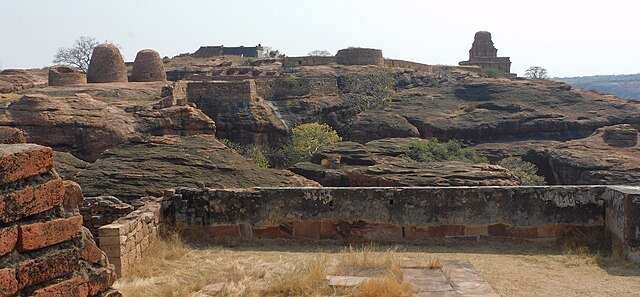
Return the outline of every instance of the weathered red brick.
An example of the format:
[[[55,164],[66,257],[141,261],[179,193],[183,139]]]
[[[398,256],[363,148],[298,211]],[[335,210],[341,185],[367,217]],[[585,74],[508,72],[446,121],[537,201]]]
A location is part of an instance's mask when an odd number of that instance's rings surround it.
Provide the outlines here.
[[[77,276],[72,278],[53,284],[37,290],[33,292],[32,297],[82,297],[89,296],[89,291],[86,276]]]
[[[59,250],[51,252],[36,258],[25,261],[19,264],[16,270],[16,275],[20,289],[49,280],[67,275],[79,270],[79,259],[77,253],[73,250]]]
[[[50,221],[20,226],[20,234],[18,244],[18,248],[22,251],[27,251],[39,249],[48,246],[66,241],[80,235],[82,228],[82,216],[75,216],[67,219],[57,219]]]
[[[321,226],[320,222],[316,221],[297,221],[293,223],[293,237],[303,239],[320,239],[320,232]]]
[[[14,294],[18,291],[18,282],[17,282],[15,269],[9,268],[0,269],[0,296],[10,296]]]
[[[468,236],[488,236],[488,226],[486,225],[468,225],[470,226],[465,226],[465,235]]]
[[[43,174],[49,172],[53,166],[53,162],[52,149],[50,148],[34,144],[0,144],[0,184],[4,184],[13,182],[33,176]]]
[[[12,227],[0,228],[0,257],[12,251],[17,243],[18,237],[18,226],[10,226]]]
[[[61,205],[64,194],[64,186],[62,180],[56,179],[35,187],[31,187],[19,190],[8,194],[0,195],[0,221],[5,222],[9,222],[21,219],[21,218],[40,213],[48,210],[56,206]]]
[[[253,236],[260,238],[274,239],[279,238],[291,238],[292,236],[291,234],[286,231],[288,230],[286,230],[280,226],[275,226],[277,227],[272,227],[254,228],[252,231]]]
[[[557,235],[557,226],[554,224],[549,225],[537,226],[537,237],[540,238],[555,238]]]
[[[426,226],[422,227],[418,226],[406,226],[405,229],[405,235],[406,239],[413,240],[425,239],[429,238],[429,234]]]
[[[489,236],[496,237],[509,237],[510,235],[509,228],[510,230],[511,226],[501,223],[497,223],[499,224],[493,224],[488,226],[488,232]]]
[[[91,272],[87,283],[89,296],[93,296],[98,294],[99,292],[104,291],[110,287],[115,281],[116,277],[115,268],[111,263],[108,267],[101,268]]]
[[[537,227],[535,226],[515,226],[511,228],[510,227],[509,232],[511,237],[518,238],[524,238],[528,239],[537,238]]]

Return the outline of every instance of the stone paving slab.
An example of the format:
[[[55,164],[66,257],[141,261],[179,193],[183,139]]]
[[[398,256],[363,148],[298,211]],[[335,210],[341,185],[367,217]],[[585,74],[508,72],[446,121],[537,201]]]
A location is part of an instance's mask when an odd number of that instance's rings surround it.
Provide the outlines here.
[[[412,285],[415,292],[431,292],[452,291],[453,289],[448,280],[440,269],[403,269],[403,281]]]
[[[371,277],[349,276],[343,276],[327,275],[326,278],[329,282],[329,286],[336,287],[354,287],[359,285],[364,282],[368,281],[372,279]]]

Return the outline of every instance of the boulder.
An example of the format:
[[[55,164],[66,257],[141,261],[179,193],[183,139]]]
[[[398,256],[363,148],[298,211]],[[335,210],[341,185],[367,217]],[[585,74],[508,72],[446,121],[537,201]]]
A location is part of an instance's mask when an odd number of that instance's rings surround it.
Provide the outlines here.
[[[602,138],[608,145],[616,147],[635,147],[638,142],[638,130],[627,124],[617,125],[600,128],[594,133],[600,134]]]
[[[418,129],[412,125],[403,117],[395,113],[380,111],[368,111],[358,114],[352,123],[349,127],[346,139],[357,142],[364,143],[374,140],[388,138],[416,137],[420,136]]]
[[[1,126],[0,127],[0,144],[11,144],[24,143],[26,142],[26,138],[23,131],[19,129],[11,127]]]

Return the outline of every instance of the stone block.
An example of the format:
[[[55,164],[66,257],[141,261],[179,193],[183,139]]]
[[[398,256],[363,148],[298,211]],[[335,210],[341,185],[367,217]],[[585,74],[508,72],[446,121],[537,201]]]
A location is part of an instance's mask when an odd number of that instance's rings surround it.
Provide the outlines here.
[[[70,213],[77,214],[79,205],[84,199],[80,185],[73,181],[65,180],[64,183],[65,190],[65,194],[63,200],[63,207],[66,212]]]
[[[10,183],[33,176],[40,175],[49,172],[53,167],[53,162],[52,149],[50,148],[34,144],[0,144],[0,184],[5,184]]]
[[[100,237],[116,237],[120,235],[124,235],[127,234],[125,227],[123,224],[115,222],[104,226],[99,227],[98,233]]]
[[[537,227],[535,226],[515,226],[511,228],[510,227],[509,232],[511,237],[516,238],[530,239],[537,238]]]
[[[85,246],[81,254],[81,259],[85,260],[94,264],[103,263],[106,256],[104,252],[99,248],[98,247],[93,240],[85,240]]]
[[[79,259],[77,253],[72,250],[56,250],[33,259],[27,260],[19,264],[16,270],[16,274],[19,286],[19,289],[36,284],[72,273],[79,270]]]
[[[0,296],[11,296],[15,294],[18,290],[18,282],[16,278],[16,273],[15,269],[11,268],[4,268],[0,270]]]
[[[64,195],[64,186],[62,180],[51,180],[44,184],[33,187],[25,188],[11,193],[0,195],[0,221],[5,223],[18,220],[24,217],[40,213],[62,204],[62,200]]]
[[[76,276],[69,279],[58,282],[48,286],[44,287],[33,292],[32,297],[82,297],[89,296],[89,293],[86,276]]]
[[[439,291],[451,291],[452,288],[448,280],[440,269],[402,269],[403,277],[404,282],[412,285],[414,292]]]
[[[20,234],[18,244],[19,251],[29,251],[38,249],[69,240],[81,234],[82,226],[82,216],[75,216],[68,219],[57,219],[41,223],[36,223],[20,226]]]
[[[555,238],[557,235],[557,228],[555,224],[549,224],[551,225],[547,225],[537,226],[537,229],[536,234],[538,238]]]
[[[16,244],[18,240],[18,226],[10,226],[12,227],[0,228],[0,257],[10,252],[14,249]]]
[[[465,226],[461,225],[439,225],[437,226],[428,226],[428,233],[429,237],[448,237],[465,236]]]
[[[293,234],[292,227],[285,224],[273,227],[255,228],[252,231],[253,236],[260,238],[274,239],[281,238],[292,238]]]

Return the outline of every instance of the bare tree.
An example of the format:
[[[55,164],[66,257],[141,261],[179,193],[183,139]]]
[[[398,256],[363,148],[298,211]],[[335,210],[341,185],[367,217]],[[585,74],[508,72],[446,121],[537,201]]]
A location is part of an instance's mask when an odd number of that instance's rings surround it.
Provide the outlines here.
[[[65,47],[59,48],[57,52],[54,57],[53,63],[69,65],[77,67],[86,74],[93,50],[99,43],[95,38],[87,36],[80,36],[75,42],[73,46],[69,48]]]
[[[329,51],[325,50],[315,50],[308,53],[308,56],[332,56],[332,55]]]
[[[538,66],[532,66],[527,69],[525,73],[525,77],[536,80],[545,80],[549,78],[548,72],[545,68]]]

